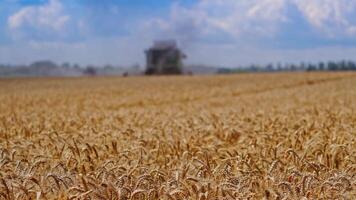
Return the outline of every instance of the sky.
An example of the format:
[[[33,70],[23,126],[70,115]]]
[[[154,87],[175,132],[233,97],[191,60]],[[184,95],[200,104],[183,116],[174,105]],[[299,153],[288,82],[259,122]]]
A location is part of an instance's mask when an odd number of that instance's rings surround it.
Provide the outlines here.
[[[52,60],[58,63],[69,62],[84,65],[92,64],[99,65],[113,65],[130,66],[136,64],[144,65],[145,59],[144,50],[150,47],[154,40],[169,39],[176,39],[181,47],[188,56],[186,63],[231,67],[252,64],[313,62],[344,59],[356,60],[356,0],[0,0],[0,63],[9,64],[28,64],[37,60]]]

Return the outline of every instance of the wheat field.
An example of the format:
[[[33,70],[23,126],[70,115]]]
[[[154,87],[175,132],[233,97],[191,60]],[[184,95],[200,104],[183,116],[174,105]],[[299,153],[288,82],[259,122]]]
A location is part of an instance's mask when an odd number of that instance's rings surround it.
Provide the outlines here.
[[[277,73],[272,74],[249,74],[210,76],[133,77],[5,79],[0,80],[0,200],[17,199],[114,199],[118,200],[139,199],[190,200],[241,199],[356,199],[356,73]]]

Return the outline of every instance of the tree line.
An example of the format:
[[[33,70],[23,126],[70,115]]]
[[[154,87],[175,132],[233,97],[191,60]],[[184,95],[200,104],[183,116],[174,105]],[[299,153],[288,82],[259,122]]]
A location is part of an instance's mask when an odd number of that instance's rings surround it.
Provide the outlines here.
[[[341,61],[336,61],[338,62],[333,61],[313,63],[307,63],[303,62],[299,64],[280,64],[282,63],[263,65],[254,65],[254,64],[247,66],[243,66],[232,68],[220,68],[217,73],[227,73],[250,72],[277,72],[282,71],[280,72],[287,71],[352,71],[356,70],[356,63],[353,61],[349,61],[343,60]]]
[[[37,61],[32,63],[28,65],[4,65],[0,64],[0,77],[15,77],[48,76],[85,76],[116,75],[135,74],[139,73],[139,66],[135,65],[131,67],[125,67],[108,65],[100,66],[89,65],[85,66],[81,66],[77,64],[64,63],[60,65],[48,60],[41,61]]]

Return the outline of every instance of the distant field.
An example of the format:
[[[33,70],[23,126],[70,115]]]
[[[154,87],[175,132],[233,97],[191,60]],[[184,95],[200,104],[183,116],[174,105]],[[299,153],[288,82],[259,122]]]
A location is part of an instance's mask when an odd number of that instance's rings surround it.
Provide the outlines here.
[[[180,199],[304,199],[356,199],[356,73],[276,73],[272,74],[246,74],[221,76],[143,77],[72,78],[0,79],[0,199],[165,199],[169,200]]]

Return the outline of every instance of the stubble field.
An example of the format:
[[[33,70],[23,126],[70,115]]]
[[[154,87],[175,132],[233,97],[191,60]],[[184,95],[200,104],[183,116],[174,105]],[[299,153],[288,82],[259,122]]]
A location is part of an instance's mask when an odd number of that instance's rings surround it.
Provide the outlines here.
[[[119,200],[134,199],[190,199],[194,200],[217,199],[356,199],[356,73],[277,73],[273,74],[247,74],[223,76],[148,77],[65,78],[9,79],[0,80],[0,199],[115,199]]]

